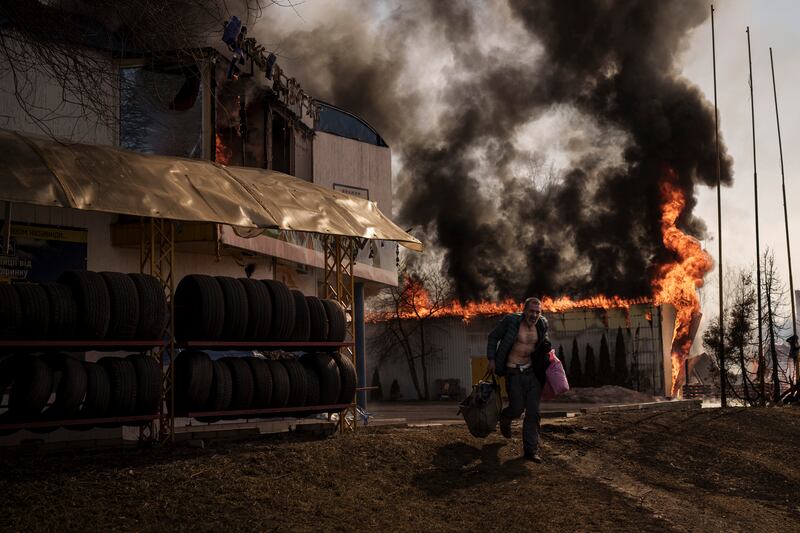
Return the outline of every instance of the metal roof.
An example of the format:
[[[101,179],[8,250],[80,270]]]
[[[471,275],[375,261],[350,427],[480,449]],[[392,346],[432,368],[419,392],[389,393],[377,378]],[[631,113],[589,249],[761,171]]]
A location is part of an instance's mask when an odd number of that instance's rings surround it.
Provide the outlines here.
[[[394,241],[416,251],[424,249],[421,242],[401,229],[380,211],[374,202],[337,192],[276,171],[241,167],[226,167],[210,161],[142,154],[112,147],[58,142],[51,139],[0,130],[0,200],[22,203],[189,221],[218,222],[240,228],[270,228]]]
[[[319,100],[316,100],[320,110],[320,115],[315,125],[316,130],[372,144],[377,146],[388,147],[387,143],[377,131],[363,119],[349,112],[335,106]]]

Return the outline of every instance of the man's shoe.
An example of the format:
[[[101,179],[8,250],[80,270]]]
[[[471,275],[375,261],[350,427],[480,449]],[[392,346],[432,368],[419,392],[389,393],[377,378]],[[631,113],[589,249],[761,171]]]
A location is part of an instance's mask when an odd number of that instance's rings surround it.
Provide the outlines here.
[[[512,438],[511,427],[511,419],[505,417],[501,417],[499,422],[501,435],[506,438]]]
[[[542,459],[538,452],[526,452],[523,457],[527,460],[532,461],[538,464],[542,463]]]

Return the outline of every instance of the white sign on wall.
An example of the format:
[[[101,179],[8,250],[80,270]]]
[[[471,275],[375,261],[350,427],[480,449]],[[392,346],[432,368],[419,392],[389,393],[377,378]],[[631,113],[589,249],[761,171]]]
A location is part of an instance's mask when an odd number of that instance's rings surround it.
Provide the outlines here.
[[[369,200],[369,190],[365,188],[335,183],[333,185],[333,190],[346,194]]]

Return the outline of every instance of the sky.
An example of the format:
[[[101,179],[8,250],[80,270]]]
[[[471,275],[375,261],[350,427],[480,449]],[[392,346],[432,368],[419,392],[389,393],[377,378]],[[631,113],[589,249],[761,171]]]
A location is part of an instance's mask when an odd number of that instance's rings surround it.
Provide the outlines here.
[[[774,0],[767,2],[728,0],[715,4],[715,24],[717,67],[717,96],[721,132],[734,160],[734,186],[722,190],[723,256],[724,268],[754,265],[756,256],[753,146],[746,27],[750,27],[755,118],[756,162],[758,181],[760,248],[774,251],[777,267],[788,288],[788,262],[781,187],[781,173],[769,51],[772,46],[780,116],[790,236],[796,291],[800,282],[798,264],[800,257],[800,124],[800,103],[795,97],[800,75],[800,53],[796,28],[800,27],[800,3],[789,0]],[[682,61],[684,75],[700,87],[711,101],[714,101],[710,20],[694,31]],[[697,214],[707,222],[709,237],[704,244],[716,261],[718,254],[716,189],[699,188]],[[706,278],[706,288],[703,292],[704,315],[718,315],[718,272],[716,268]]]
[[[723,258],[727,269],[753,266],[755,259],[755,214],[753,190],[753,154],[748,73],[746,26],[750,25],[755,99],[756,153],[758,168],[760,236],[762,254],[767,248],[773,251],[780,274],[788,288],[788,265],[781,190],[781,178],[768,47],[773,47],[781,121],[791,242],[797,276],[800,257],[800,177],[800,102],[793,98],[800,74],[800,57],[795,29],[800,27],[800,2],[789,0],[759,2],[752,0],[723,0],[715,3],[718,99],[721,135],[733,160],[734,183],[722,190],[723,226]],[[290,69],[299,65],[286,36],[298,31],[313,32],[323,24],[337,27],[345,36],[350,28],[352,35],[382,31],[382,21],[391,16],[398,2],[387,0],[371,2],[364,0],[308,0],[294,3],[294,7],[268,8],[256,34],[262,43],[278,49],[281,63]],[[413,47],[388,52],[405,55],[419,71],[396,82],[424,90],[431,97],[422,101],[415,117],[428,116],[428,128],[436,128],[438,106],[445,105],[436,98],[447,81],[445,74],[453,59],[434,36],[428,36]],[[567,110],[556,108],[542,115],[522,129],[517,140],[521,146],[534,147],[557,166],[566,164],[564,148],[559,142],[565,129],[592,128]],[[714,102],[710,18],[690,32],[677,62],[680,73],[702,90],[709,102]],[[707,230],[703,243],[715,261],[715,268],[706,277],[706,286],[701,295],[704,315],[710,318],[718,313],[717,234],[717,206],[716,189],[698,185],[695,214],[705,222]],[[516,29],[502,25],[506,20],[499,4],[471,0],[470,4],[488,14],[479,30],[485,46],[513,46]],[[356,56],[370,49],[370,41],[359,40],[361,46],[351,52]],[[314,73],[304,72],[300,82],[313,87],[318,80],[307,79]],[[402,164],[395,149],[394,172],[400,172]],[[418,124],[418,130],[424,133],[426,124]]]

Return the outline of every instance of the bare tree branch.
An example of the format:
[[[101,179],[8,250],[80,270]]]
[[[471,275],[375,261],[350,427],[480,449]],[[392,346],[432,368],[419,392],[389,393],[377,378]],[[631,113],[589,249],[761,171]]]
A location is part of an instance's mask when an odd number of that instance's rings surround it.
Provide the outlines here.
[[[114,97],[125,80],[120,80],[117,59],[135,57],[154,64],[166,57],[189,64],[200,64],[207,60],[201,49],[218,40],[226,20],[233,14],[252,24],[261,16],[264,8],[277,2],[270,0],[184,0],[169,2],[158,0],[120,0],[113,2],[94,0],[4,0],[0,5],[0,79],[9,80],[0,84],[0,91],[14,99],[23,115],[46,134],[56,138],[55,125],[62,129],[71,122],[72,133],[80,124],[115,130],[118,120],[118,103]],[[47,80],[60,88],[60,101],[43,100],[42,80]],[[3,116],[8,121],[13,117]]]
[[[371,348],[381,353],[380,360],[384,361],[399,356],[405,360],[409,369],[409,375],[419,399],[429,399],[430,395],[427,373],[428,361],[441,350],[431,345],[426,336],[426,327],[430,329],[432,321],[440,316],[442,312],[452,301],[452,288],[445,277],[433,269],[424,269],[413,271],[403,264],[400,271],[399,283],[397,287],[385,290],[370,302],[373,320],[381,328],[379,334],[373,338]],[[401,354],[396,353],[399,346]]]

